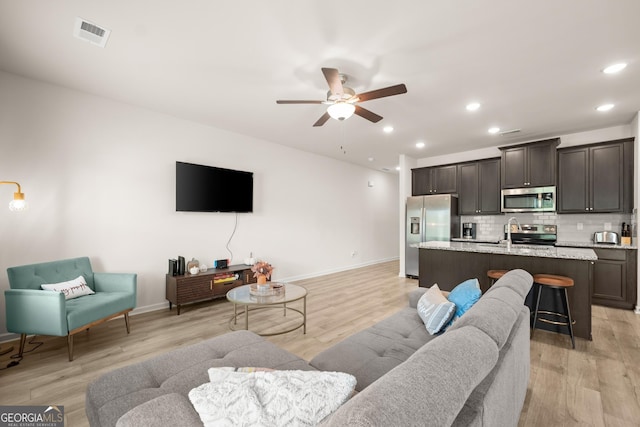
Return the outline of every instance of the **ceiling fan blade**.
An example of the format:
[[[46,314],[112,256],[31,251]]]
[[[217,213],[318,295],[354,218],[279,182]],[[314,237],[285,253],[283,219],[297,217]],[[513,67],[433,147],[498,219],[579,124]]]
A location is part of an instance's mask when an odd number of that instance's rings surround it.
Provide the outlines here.
[[[372,112],[371,111],[361,107],[359,105],[355,105],[355,109],[354,113],[374,123],[376,123],[383,119],[383,117],[376,114]]]
[[[392,86],[363,93],[357,95],[359,102],[385,97],[406,93],[407,89],[403,83],[398,85]]]
[[[329,112],[325,112],[314,124],[313,126],[316,127],[322,126],[324,124],[329,120],[330,116],[328,113]]]
[[[330,90],[333,95],[337,95],[342,96],[344,91],[339,73],[337,69],[329,68],[322,68],[322,71],[328,84],[329,84]]]
[[[276,103],[279,104],[321,104],[325,102],[326,101],[306,100],[277,100]]]

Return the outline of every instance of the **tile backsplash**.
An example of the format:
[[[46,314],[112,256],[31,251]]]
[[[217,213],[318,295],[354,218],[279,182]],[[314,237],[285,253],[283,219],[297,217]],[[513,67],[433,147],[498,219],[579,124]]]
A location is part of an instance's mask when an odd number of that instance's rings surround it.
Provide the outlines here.
[[[574,242],[591,242],[594,232],[601,231],[613,231],[620,234],[623,222],[632,225],[632,237],[636,236],[636,228],[635,215],[629,214],[567,214],[545,213],[518,213],[520,214],[476,216],[461,216],[461,222],[473,222],[477,223],[476,232],[476,239],[504,239],[504,226],[510,217],[514,216],[522,224],[557,224],[557,241]]]

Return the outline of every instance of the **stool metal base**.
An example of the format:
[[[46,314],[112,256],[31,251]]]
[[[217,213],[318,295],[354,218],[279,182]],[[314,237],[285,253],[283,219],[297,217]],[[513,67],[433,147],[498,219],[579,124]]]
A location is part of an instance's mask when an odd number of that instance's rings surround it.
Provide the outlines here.
[[[538,321],[550,324],[564,326],[568,326],[570,336],[573,350],[575,347],[575,341],[573,331],[573,326],[576,322],[571,317],[566,287],[547,285],[542,285],[538,283],[534,283],[537,287],[537,295],[535,309],[533,315],[533,321],[531,329],[531,339],[533,335],[535,328]],[[566,314],[541,310],[539,310],[540,298],[542,293],[542,289],[546,287],[554,290],[561,291],[562,298],[561,298]],[[544,314],[544,315],[561,317],[567,319],[567,321],[556,321],[545,318],[538,318],[539,314]]]

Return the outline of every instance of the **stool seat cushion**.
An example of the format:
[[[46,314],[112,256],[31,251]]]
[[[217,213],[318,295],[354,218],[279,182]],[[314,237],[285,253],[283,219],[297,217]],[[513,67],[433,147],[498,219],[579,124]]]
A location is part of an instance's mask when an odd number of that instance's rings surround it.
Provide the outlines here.
[[[536,274],[532,277],[534,282],[542,285],[564,287],[570,287],[574,285],[574,281],[570,278],[565,276],[554,275],[548,274]]]
[[[508,270],[489,270],[487,271],[487,275],[489,278],[496,279],[500,279],[503,275],[507,273]]]

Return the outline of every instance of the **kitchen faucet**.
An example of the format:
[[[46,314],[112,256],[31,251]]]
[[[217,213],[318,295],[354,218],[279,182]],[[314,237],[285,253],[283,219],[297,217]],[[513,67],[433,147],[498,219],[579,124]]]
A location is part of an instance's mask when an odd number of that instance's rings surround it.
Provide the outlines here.
[[[511,239],[511,223],[513,219],[517,225],[518,229],[516,230],[521,231],[521,227],[516,217],[512,217],[508,219],[507,230],[507,251],[510,251],[512,242]]]

